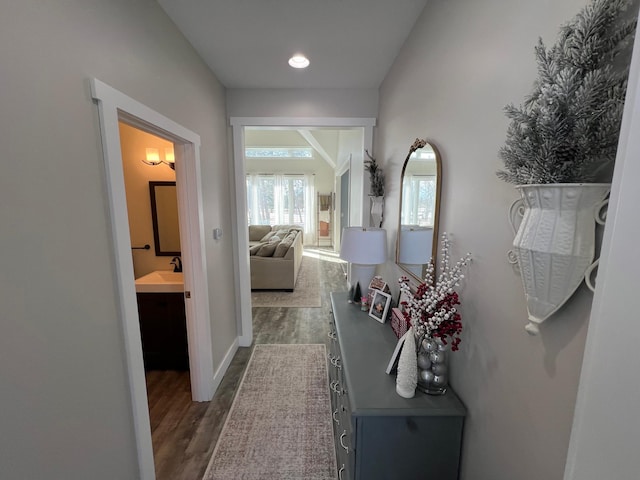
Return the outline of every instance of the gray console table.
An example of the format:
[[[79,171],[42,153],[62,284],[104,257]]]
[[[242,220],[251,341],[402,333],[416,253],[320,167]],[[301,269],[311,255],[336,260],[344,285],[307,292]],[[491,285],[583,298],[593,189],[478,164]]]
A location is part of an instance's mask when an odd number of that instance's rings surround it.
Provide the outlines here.
[[[329,375],[337,464],[340,480],[454,480],[458,478],[459,463],[465,408],[450,387],[444,396],[429,396],[418,391],[413,399],[403,399],[395,392],[395,375],[386,375],[385,370],[398,341],[388,323],[381,324],[347,300],[347,293],[331,293],[331,299],[333,316],[330,328]]]

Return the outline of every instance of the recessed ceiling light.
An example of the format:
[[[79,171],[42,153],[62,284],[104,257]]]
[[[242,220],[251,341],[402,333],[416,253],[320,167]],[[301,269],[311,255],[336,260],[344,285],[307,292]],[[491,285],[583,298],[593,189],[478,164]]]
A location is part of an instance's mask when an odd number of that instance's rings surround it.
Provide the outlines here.
[[[299,54],[297,54],[290,58],[288,62],[291,67],[300,69],[308,67],[310,63],[308,59],[303,55]]]

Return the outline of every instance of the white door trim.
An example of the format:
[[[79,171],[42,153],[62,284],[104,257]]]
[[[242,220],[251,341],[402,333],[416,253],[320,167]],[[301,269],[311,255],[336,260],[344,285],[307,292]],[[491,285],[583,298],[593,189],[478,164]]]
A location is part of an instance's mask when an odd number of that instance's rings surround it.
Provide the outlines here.
[[[191,292],[191,300],[185,299],[192,393],[193,401],[206,401],[212,398],[214,391],[214,382],[209,311],[208,280],[206,274],[205,244],[199,156],[200,136],[96,79],[91,79],[92,95],[98,106],[110,207],[115,259],[115,268],[130,390],[140,478],[144,480],[151,480],[155,478],[153,453],[135,288],[118,121],[122,119],[175,143],[177,189],[185,289]]]
[[[376,123],[376,118],[364,117],[345,118],[339,117],[231,117],[230,122],[233,134],[233,154],[231,168],[232,181],[235,187],[235,203],[237,214],[234,220],[233,230],[235,250],[234,257],[236,304],[236,310],[239,314],[238,323],[239,345],[245,347],[251,345],[253,339],[250,285],[248,225],[246,198],[246,174],[243,149],[244,143],[244,128],[250,126],[289,127],[321,127],[344,128],[360,128],[364,129],[363,140],[363,154],[365,149],[373,152],[373,128]],[[368,197],[362,188],[364,164],[359,175],[360,191],[363,197],[361,205],[368,205]],[[364,224],[364,209],[359,214],[360,220]]]

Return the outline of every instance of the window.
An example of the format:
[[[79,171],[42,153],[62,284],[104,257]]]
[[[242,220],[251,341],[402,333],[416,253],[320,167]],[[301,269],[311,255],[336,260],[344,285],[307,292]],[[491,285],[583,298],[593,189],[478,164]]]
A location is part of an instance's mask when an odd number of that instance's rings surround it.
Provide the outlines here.
[[[308,159],[313,159],[313,151],[311,147],[296,147],[292,148],[288,147],[277,148],[267,147],[245,147],[245,156],[248,158],[285,158]]]
[[[433,227],[435,219],[435,207],[436,177],[432,175],[405,175],[403,183],[402,213],[403,223],[428,227]]]
[[[307,199],[310,197],[309,193],[313,187],[304,175],[247,175],[246,179],[247,193],[248,223],[253,224],[273,225],[282,224],[293,224],[302,226],[307,233],[310,229],[308,217],[313,210]]]

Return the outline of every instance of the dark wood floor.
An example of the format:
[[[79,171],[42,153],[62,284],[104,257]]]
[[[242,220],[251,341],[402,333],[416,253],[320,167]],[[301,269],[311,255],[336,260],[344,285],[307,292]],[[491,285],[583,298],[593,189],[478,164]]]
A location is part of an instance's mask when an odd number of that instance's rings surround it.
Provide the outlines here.
[[[233,400],[234,396],[253,348],[239,348],[212,401],[197,403],[191,401],[189,372],[161,371],[147,372],[147,385],[157,480],[201,480]],[[320,255],[320,283],[322,303],[321,308],[280,308],[258,307],[252,309],[254,344],[277,343],[327,343],[328,321],[330,314],[329,293],[333,291],[345,291],[347,287],[342,265],[333,261],[326,251]]]

